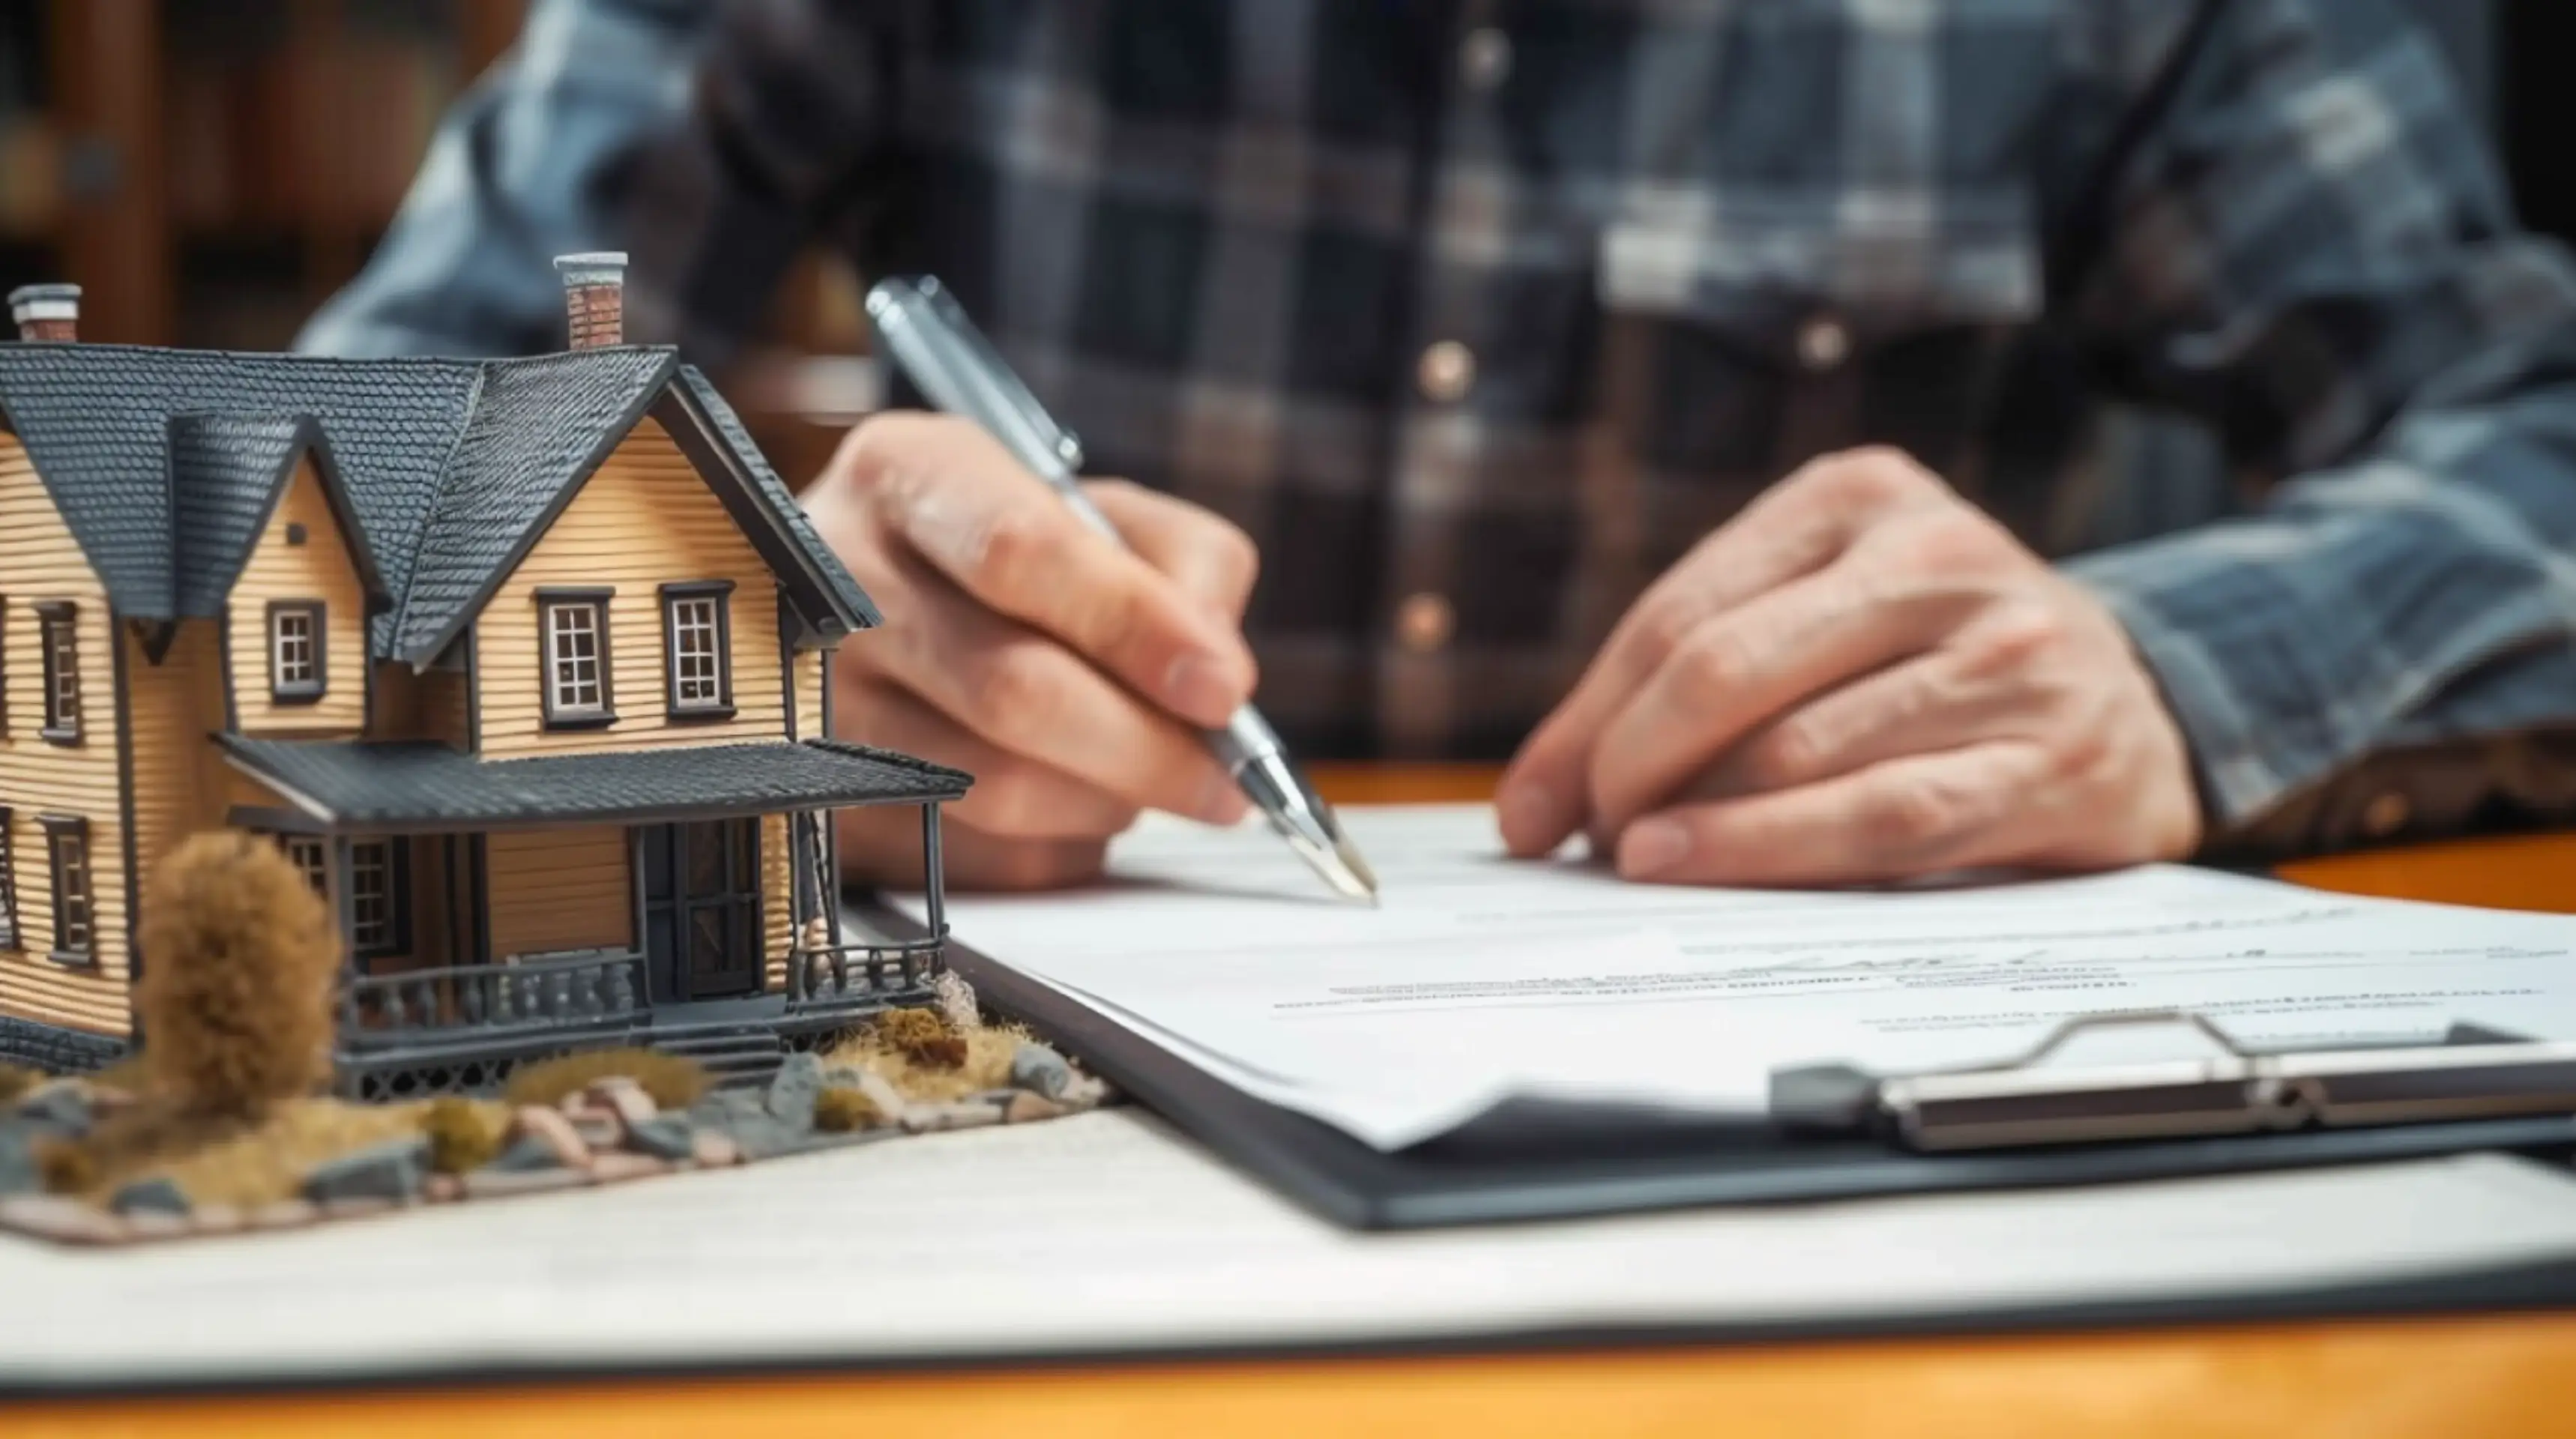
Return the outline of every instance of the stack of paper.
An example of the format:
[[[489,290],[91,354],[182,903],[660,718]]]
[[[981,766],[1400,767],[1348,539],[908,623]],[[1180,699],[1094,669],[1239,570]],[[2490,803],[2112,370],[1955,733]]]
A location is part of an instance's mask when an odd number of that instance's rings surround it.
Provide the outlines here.
[[[1356,811],[1345,820],[1383,879],[1382,909],[1333,902],[1266,830],[1146,824],[1114,850],[1113,885],[1070,895],[966,899],[950,907],[960,940],[1069,993],[1246,1090],[1391,1150],[1429,1138],[1516,1096],[1758,1115],[1774,1068],[1830,1061],[1895,1073],[1997,1061],[2025,1050],[2067,1017],[2113,1010],[2193,1009],[2244,1043],[2427,1041],[2462,1021],[2541,1038],[2576,1038],[2576,919],[2341,897],[2233,875],[2169,866],[2072,879],[1863,892],[1795,893],[1637,887],[1578,862],[1519,863],[1502,858],[1488,809],[1478,806]],[[2123,1059],[2185,1041],[2174,1032],[2121,1036]],[[2112,1057],[2111,1036],[2068,1062]]]

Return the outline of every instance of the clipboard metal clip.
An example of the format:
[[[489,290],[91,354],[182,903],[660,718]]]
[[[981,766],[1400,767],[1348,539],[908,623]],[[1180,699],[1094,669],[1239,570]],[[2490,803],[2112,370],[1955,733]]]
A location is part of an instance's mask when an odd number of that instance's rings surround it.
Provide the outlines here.
[[[2534,1040],[2458,1025],[2440,1043],[2249,1051],[2200,1012],[2171,1009],[2109,1012],[2066,1019],[2022,1055],[1995,1064],[1882,1078],[1843,1064],[1776,1070],[1770,1086],[1773,1119],[1787,1129],[1879,1132],[1919,1151],[1967,1151],[2028,1146],[2369,1126],[2576,1112],[2576,1042]],[[2092,1065],[2051,1065],[2046,1062],[2086,1033],[2154,1025],[2186,1029],[2209,1041],[2216,1051],[2206,1057]]]

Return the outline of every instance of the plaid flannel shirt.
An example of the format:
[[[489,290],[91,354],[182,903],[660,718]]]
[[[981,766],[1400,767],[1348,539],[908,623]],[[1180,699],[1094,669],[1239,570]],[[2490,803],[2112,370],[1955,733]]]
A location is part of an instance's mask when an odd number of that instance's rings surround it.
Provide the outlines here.
[[[2433,46],[2376,0],[893,0],[545,1],[517,51],[450,119],[386,247],[306,339],[342,352],[528,350],[560,343],[551,253],[606,244],[633,250],[629,331],[718,362],[758,320],[785,265],[815,240],[844,246],[863,274],[929,269],[950,283],[1095,462],[1227,514],[1261,543],[1266,569],[1248,620],[1272,717],[1313,752],[1498,755],[1560,697],[1635,594],[1695,542],[1809,455],[1869,441],[1902,446],[2098,592],[2125,623],[2189,739],[2214,828],[2271,847],[2442,829],[2576,795],[2563,737],[2576,718],[2576,281],[2558,250],[2516,232],[2494,161]],[[2106,531],[2117,474],[2089,441],[2104,396],[2189,412],[2221,437],[2233,485],[2164,534]]]

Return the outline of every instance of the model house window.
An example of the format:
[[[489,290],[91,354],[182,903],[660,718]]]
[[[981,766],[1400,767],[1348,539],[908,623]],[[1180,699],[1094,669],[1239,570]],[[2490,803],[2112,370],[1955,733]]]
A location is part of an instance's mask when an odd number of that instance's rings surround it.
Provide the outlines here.
[[[7,808],[0,808],[0,950],[14,950],[20,948],[15,881],[13,815]]]
[[[348,877],[352,952],[362,958],[401,955],[409,950],[407,845],[399,838],[357,839],[349,844]]]
[[[37,606],[42,640],[44,689],[44,723],[41,733],[47,738],[64,743],[80,739],[81,721],[76,616],[76,606],[67,602],[47,602]]]
[[[321,698],[325,691],[324,654],[324,606],[317,601],[273,602],[268,610],[268,635],[272,697],[281,702],[307,702]]]
[[[667,585],[662,590],[669,711],[673,717],[719,717],[732,714],[729,665],[729,581]]]
[[[317,894],[328,897],[328,849],[325,840],[314,836],[282,836],[279,842],[282,852],[305,877]]]
[[[607,619],[608,591],[539,592],[545,720],[552,727],[582,727],[613,722]]]
[[[53,960],[69,964],[94,963],[95,921],[87,821],[79,818],[48,816],[43,821],[47,836],[53,896],[54,930]]]

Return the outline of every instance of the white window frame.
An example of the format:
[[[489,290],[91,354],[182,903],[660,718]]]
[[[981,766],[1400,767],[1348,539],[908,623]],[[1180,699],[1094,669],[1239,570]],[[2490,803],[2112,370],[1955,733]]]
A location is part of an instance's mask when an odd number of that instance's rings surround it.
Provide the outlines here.
[[[675,719],[723,718],[733,713],[730,666],[731,632],[729,610],[732,584],[726,580],[665,585],[661,590],[668,717]]]
[[[551,728],[600,727],[615,721],[609,590],[570,592],[539,591],[540,676],[545,724]],[[574,645],[587,638],[589,654],[577,653]]]
[[[320,601],[273,601],[268,610],[268,636],[272,698],[282,702],[308,702],[319,699],[326,693],[325,647],[326,609]],[[298,626],[303,630],[299,636],[293,632]]]

